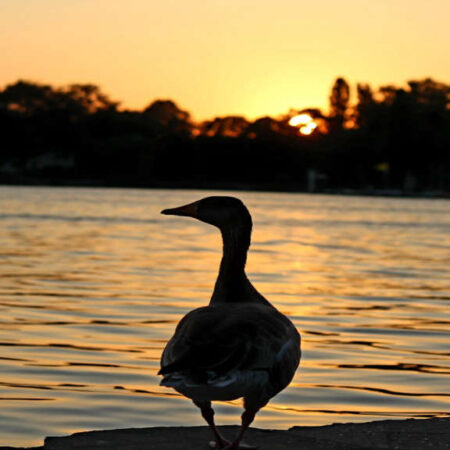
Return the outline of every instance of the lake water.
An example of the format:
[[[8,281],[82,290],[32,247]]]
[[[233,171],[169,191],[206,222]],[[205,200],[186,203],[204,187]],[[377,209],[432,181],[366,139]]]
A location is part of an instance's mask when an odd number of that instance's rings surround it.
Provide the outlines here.
[[[0,445],[40,445],[46,435],[62,435],[82,430],[173,425],[204,425],[196,406],[169,389],[160,387],[158,373],[160,353],[180,318],[191,309],[208,303],[221,258],[221,241],[217,229],[189,218],[160,216],[160,209],[177,206],[212,194],[206,191],[12,187],[0,187]],[[248,205],[254,220],[254,230],[247,268],[248,276],[258,289],[294,322],[303,335],[303,361],[290,387],[273,399],[256,418],[255,427],[273,428],[392,418],[449,416],[450,356],[450,203],[445,200],[396,199],[268,193],[232,192]],[[239,424],[240,402],[217,402],[217,423]]]

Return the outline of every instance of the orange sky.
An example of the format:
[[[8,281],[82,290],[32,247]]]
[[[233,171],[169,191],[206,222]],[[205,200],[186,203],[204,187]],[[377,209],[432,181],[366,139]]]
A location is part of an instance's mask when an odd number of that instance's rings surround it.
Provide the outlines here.
[[[97,84],[115,100],[121,100],[124,107],[141,108],[158,98],[171,98],[198,120],[221,115],[238,114],[253,118],[267,114],[272,116],[309,106],[327,107],[330,88],[335,78],[342,75],[351,83],[370,82],[374,87],[391,83],[402,85],[408,80],[430,76],[440,81],[450,82],[450,0],[323,0],[319,2],[291,0],[0,0],[0,87],[20,78],[58,85],[76,82],[89,82]]]

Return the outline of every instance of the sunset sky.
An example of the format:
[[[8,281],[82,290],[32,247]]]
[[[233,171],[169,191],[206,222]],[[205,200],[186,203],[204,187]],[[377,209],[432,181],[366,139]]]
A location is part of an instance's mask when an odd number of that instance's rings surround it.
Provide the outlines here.
[[[336,76],[343,76],[351,83],[368,82],[374,87],[386,84],[404,85],[407,80],[431,76],[439,81],[450,82],[450,0],[324,0],[320,1],[282,0],[0,0],[0,88],[19,79],[59,85],[77,82],[98,84],[112,99],[122,101],[122,107],[141,109],[157,98],[171,99],[198,120],[232,114],[244,115],[249,118],[286,113],[290,108],[317,107],[327,108],[330,88]]]

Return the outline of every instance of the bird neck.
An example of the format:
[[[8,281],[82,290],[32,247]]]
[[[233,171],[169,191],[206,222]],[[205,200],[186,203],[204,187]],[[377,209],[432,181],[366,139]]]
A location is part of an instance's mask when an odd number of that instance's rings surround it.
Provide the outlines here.
[[[223,247],[223,255],[220,267],[219,277],[222,273],[225,276],[234,276],[244,274],[245,276],[245,266],[247,258],[247,254],[250,244],[250,231],[242,228],[222,231]]]
[[[219,273],[211,300],[210,304],[221,303],[229,303],[253,301],[255,294],[259,295],[252,285],[245,274],[245,266],[247,257],[247,253],[250,243],[250,237],[251,231],[244,228],[239,228],[230,230],[222,230],[223,248],[223,256],[221,261]]]

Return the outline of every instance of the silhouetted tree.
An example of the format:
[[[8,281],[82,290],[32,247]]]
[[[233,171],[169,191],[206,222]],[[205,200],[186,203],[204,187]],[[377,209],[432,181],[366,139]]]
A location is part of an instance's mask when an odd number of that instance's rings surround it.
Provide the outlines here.
[[[12,111],[16,111],[30,115],[47,111],[57,110],[60,111],[65,110],[77,113],[92,113],[102,110],[117,110],[118,102],[111,101],[107,95],[101,92],[98,86],[90,84],[74,84],[64,88],[56,89],[48,85],[30,82],[21,80],[12,85],[8,85],[0,94],[0,104],[2,104]]]
[[[146,108],[143,112],[144,119],[149,127],[151,128],[156,135],[166,134],[190,134],[193,127],[189,113],[180,109],[172,100],[156,100]]]
[[[244,117],[238,116],[228,116],[221,118],[216,118],[212,120],[203,122],[200,127],[201,133],[210,136],[222,136],[237,137],[243,135],[246,130],[250,124]]]
[[[367,84],[357,83],[357,94],[358,102],[356,108],[355,124],[359,128],[363,126],[369,122],[374,108],[375,102],[373,97],[373,93],[371,87]]]
[[[330,99],[330,114],[329,118],[330,128],[330,132],[340,131],[343,127],[349,102],[350,92],[348,83],[342,78],[337,78],[332,88]]]
[[[109,97],[101,91],[98,86],[91,84],[73,84],[62,90],[62,92],[75,102],[74,103],[82,107],[85,112],[92,113],[103,110],[116,110],[120,102],[111,101]]]
[[[0,93],[0,104],[2,108],[8,110],[13,113],[15,112],[24,115],[32,115],[36,113],[58,108],[61,100],[59,93],[50,86],[21,80],[17,82],[9,85]]]
[[[419,81],[409,81],[408,83],[411,94],[417,103],[426,107],[428,110],[441,111],[445,110],[450,104],[450,86],[443,83],[437,82],[429,78]]]
[[[246,132],[246,136],[252,138],[263,138],[274,137],[279,133],[280,129],[280,123],[276,120],[270,117],[263,117],[258,119],[257,119],[247,127]]]

